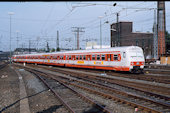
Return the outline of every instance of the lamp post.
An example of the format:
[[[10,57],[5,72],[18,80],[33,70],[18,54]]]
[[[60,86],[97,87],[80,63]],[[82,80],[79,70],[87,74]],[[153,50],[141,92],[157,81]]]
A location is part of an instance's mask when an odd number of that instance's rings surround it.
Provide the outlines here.
[[[99,16],[100,20],[100,48],[102,48],[102,31],[101,18],[104,16]]]
[[[18,47],[18,40],[19,42],[18,37],[19,39],[18,35],[19,31],[18,30],[16,31],[17,35],[17,49]]]
[[[10,16],[10,66],[11,64],[11,15],[15,14],[13,13],[15,12],[8,12],[8,13]]]

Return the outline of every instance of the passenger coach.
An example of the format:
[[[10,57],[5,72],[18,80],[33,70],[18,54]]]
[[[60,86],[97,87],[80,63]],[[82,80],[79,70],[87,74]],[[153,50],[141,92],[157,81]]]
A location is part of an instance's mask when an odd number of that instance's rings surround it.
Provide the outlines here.
[[[14,62],[29,63],[44,64],[49,65],[53,65],[69,67],[84,68],[101,69],[106,70],[125,71],[136,72],[140,72],[143,70],[145,61],[144,60],[143,50],[140,47],[136,46],[128,46],[124,47],[115,47],[104,49],[99,49],[83,50],[67,51],[63,52],[43,53],[32,54],[18,55],[14,55],[12,58]]]

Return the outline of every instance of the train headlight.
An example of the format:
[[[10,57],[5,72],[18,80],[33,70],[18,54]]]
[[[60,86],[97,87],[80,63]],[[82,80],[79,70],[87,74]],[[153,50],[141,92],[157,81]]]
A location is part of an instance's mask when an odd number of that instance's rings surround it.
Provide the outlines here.
[[[139,62],[137,62],[136,65],[139,65]]]

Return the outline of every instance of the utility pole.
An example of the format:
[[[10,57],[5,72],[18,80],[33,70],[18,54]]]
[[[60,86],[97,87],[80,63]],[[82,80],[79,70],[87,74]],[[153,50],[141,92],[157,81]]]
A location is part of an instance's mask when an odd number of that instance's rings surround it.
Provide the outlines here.
[[[119,32],[120,34],[119,29],[120,29],[119,24],[119,13],[115,14],[117,15],[117,23],[116,27],[117,35],[117,44],[115,45],[120,46],[120,36]]]
[[[75,37],[75,50],[77,48],[76,39],[76,33],[74,33]]]
[[[153,33],[154,31],[153,38],[153,57],[154,59],[158,59],[158,41],[157,30],[157,26],[156,22],[157,24],[156,19],[156,9],[154,9],[154,26],[153,31],[154,29]]]
[[[29,55],[30,53],[30,48],[31,42],[30,44],[31,40],[29,40]]]
[[[37,40],[37,52],[39,52],[39,47],[38,49],[39,44],[38,46],[40,38],[38,35]]]
[[[102,48],[102,31],[101,18],[104,16],[99,16],[100,20],[100,48]]]
[[[1,47],[1,40],[3,36],[1,34],[0,43],[0,49]]]
[[[157,4],[157,21],[158,25],[157,29],[158,35],[157,34],[158,38],[158,57],[163,56],[161,55],[165,54],[165,35],[166,27],[165,20],[166,22],[165,16],[166,18],[165,13],[165,1],[158,1]]]
[[[60,50],[59,49],[59,31],[57,31],[57,35],[56,46],[56,51]]]
[[[71,27],[75,30],[72,30],[72,32],[77,32],[77,50],[79,50],[79,38],[80,32],[86,32],[82,30],[85,28],[83,27]]]
[[[16,39],[17,43],[17,47],[18,49],[18,44],[19,40],[18,37],[19,39],[18,34],[19,31],[15,31],[17,32],[17,38],[16,36],[17,40]]]
[[[8,13],[10,16],[10,66],[11,64],[11,15],[15,14],[12,12],[8,12]]]

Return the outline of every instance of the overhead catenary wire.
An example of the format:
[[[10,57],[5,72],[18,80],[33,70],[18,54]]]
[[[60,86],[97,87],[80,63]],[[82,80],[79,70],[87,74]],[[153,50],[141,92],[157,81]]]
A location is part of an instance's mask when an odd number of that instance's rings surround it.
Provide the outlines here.
[[[96,22],[98,24],[98,19],[97,18],[93,20],[94,23],[92,24],[92,22],[87,23],[83,25],[89,25],[87,26],[86,30],[93,29],[93,28],[97,28],[98,26],[96,25]],[[70,28],[62,29],[62,31],[63,33],[62,34],[65,34],[65,32],[68,32],[67,30],[70,30]],[[141,23],[141,22],[146,22],[147,23],[148,21],[151,21],[149,19],[148,20],[146,19],[146,20],[141,20],[141,21],[139,21]],[[27,34],[22,34],[29,37],[30,36],[31,37],[31,36],[38,37],[36,35],[27,35]],[[108,16],[106,16],[106,18],[110,17],[110,18],[114,18],[112,17],[113,14]],[[131,14],[125,15],[125,17],[129,16]],[[120,15],[120,18],[122,18],[123,15]],[[47,36],[47,38],[50,38],[51,36]],[[111,19],[109,21],[113,21],[113,19],[112,20]],[[42,35],[41,37],[46,37]],[[72,35],[71,33],[67,33]],[[55,37],[55,36],[52,36],[52,37]],[[60,19],[59,21],[61,21]],[[145,3],[145,2],[142,2]],[[114,19],[115,20],[115,19]],[[44,20],[45,21],[45,20]],[[50,20],[49,21],[50,21]],[[135,22],[135,21],[134,21]],[[90,24],[91,24],[91,25]],[[83,26],[84,27],[84,26]],[[86,27],[86,26],[85,26]],[[48,29],[49,30],[49,29]],[[70,31],[69,31],[70,32]],[[42,40],[43,40],[43,39]]]

